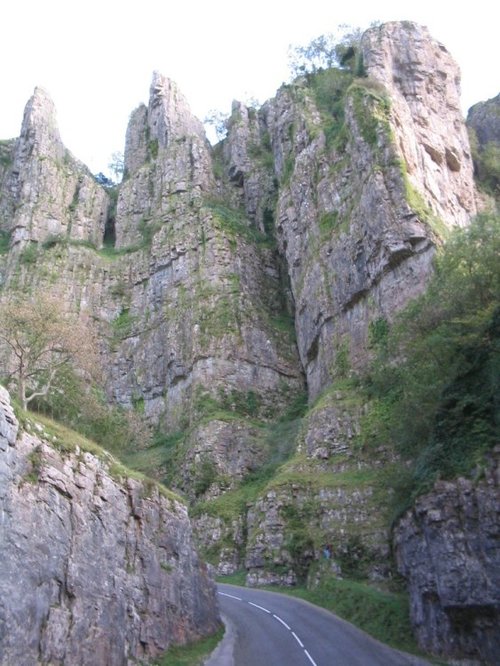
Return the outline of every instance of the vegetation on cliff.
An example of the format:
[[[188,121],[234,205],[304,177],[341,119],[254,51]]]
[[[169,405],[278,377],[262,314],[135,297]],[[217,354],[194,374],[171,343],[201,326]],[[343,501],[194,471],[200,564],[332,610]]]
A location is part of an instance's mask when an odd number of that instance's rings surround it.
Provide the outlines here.
[[[367,379],[366,389],[374,405],[365,423],[365,443],[374,448],[382,442],[390,442],[394,449],[409,465],[401,465],[395,483],[398,512],[407,507],[417,495],[430,489],[438,478],[451,479],[461,475],[480,475],[485,454],[499,441],[500,419],[500,216],[482,214],[466,229],[456,231],[437,257],[435,273],[425,294],[410,304],[398,317],[390,329],[381,323],[373,328],[373,343],[379,352]]]
[[[82,317],[79,318],[65,311],[58,296],[38,293],[30,296],[22,295],[12,295],[0,305],[0,340],[3,345],[0,368],[8,386],[11,382],[15,385],[18,398],[24,410],[34,400],[59,393],[64,395],[64,386],[68,371],[79,371],[81,377],[87,379],[97,375],[97,340],[91,324]]]

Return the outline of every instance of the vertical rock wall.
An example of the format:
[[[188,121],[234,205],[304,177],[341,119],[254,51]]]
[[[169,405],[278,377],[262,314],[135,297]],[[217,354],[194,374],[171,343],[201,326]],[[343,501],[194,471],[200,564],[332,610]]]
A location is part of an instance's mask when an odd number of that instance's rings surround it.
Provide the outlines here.
[[[56,238],[89,242],[98,247],[102,244],[109,202],[107,194],[96,182],[86,167],[75,159],[64,146],[59,135],[53,102],[43,88],[37,88],[26,106],[20,136],[17,140],[0,195],[0,227],[11,234],[11,246],[19,244],[24,249],[27,243],[34,241],[39,243]]]
[[[499,463],[500,449],[498,446],[483,479],[476,483],[461,478],[455,482],[440,482],[435,485],[433,492],[418,498],[413,509],[407,512],[397,524],[394,531],[394,545],[399,571],[407,579],[409,587],[411,619],[420,646],[429,652],[451,658],[470,659],[472,663],[497,664],[500,651],[500,511],[499,497],[500,483]]]
[[[433,39],[426,28],[410,22],[386,23],[367,31],[363,37],[363,60],[368,76],[382,84],[391,100],[391,123],[395,141],[405,165],[408,180],[422,196],[427,204],[448,227],[465,225],[476,210],[472,162],[468,137],[460,106],[460,70],[444,45]]]
[[[406,303],[425,289],[435,250],[452,227],[465,225],[476,209],[470,152],[459,105],[459,70],[446,50],[421,27],[404,21],[369,29],[360,46],[366,75],[356,79],[351,72],[325,72],[284,85],[259,111],[234,102],[225,142],[212,149],[175,84],[155,73],[148,104],[133,111],[127,131],[124,180],[120,187],[113,233],[117,246],[107,254],[73,244],[43,243],[54,236],[89,241],[99,249],[106,220],[106,193],[81,172],[61,145],[51,102],[39,89],[28,105],[20,139],[1,145],[0,230],[10,232],[12,248],[0,268],[8,289],[62,286],[72,307],[89,309],[99,322],[110,400],[128,408],[140,404],[148,421],[164,432],[181,434],[173,462],[175,481],[192,499],[213,498],[238,487],[248,474],[270,460],[262,434],[270,420],[279,417],[302,388],[305,373],[310,409],[298,434],[297,450],[252,504],[235,515],[202,514],[196,519],[205,548],[220,552],[220,568],[226,572],[246,562],[250,581],[294,582],[320,554],[320,543],[333,543],[337,565],[359,566],[363,576],[386,576],[389,537],[381,511],[388,491],[378,470],[394,463],[386,450],[364,451],[358,439],[366,410],[349,378],[368,366],[372,334],[378,325],[386,326]],[[36,271],[23,253],[30,242],[37,241]]]
[[[173,644],[182,644],[214,632],[219,624],[214,585],[196,554],[186,508],[174,495],[161,493],[153,483],[111,474],[116,463],[60,440],[35,423],[30,426],[31,432],[20,430],[6,391],[0,387],[0,606],[0,652],[2,664],[29,666],[36,663],[82,666],[98,664],[118,666],[151,660]]]
[[[188,454],[180,455],[178,481],[187,492],[201,460],[216,467],[218,474],[238,478],[254,466],[252,447],[244,443],[253,439],[253,429],[233,405],[244,406],[248,396],[255,401],[256,418],[281,411],[294,394],[303,390],[303,381],[288,304],[282,295],[280,266],[269,238],[252,226],[242,210],[222,198],[216,187],[210,148],[200,122],[192,114],[174,83],[155,73],[148,107],[140,107],[132,115],[127,133],[124,180],[120,187],[113,233],[117,246],[103,251],[65,241],[59,234],[51,235],[37,222],[40,235],[31,236],[37,268],[33,271],[22,250],[10,252],[5,282],[9,289],[51,288],[65,294],[70,308],[89,311],[99,322],[108,393],[112,401],[128,408],[141,403],[147,422],[170,432],[189,431]],[[34,98],[38,112],[33,120],[33,99],[28,105],[19,145],[26,143],[31,135],[27,128],[43,117],[50,125],[52,133],[34,132],[43,155],[35,149],[24,168],[44,173],[48,181],[29,180],[32,198],[38,200],[65,187],[62,172],[45,172],[45,153],[65,154],[53,118],[53,104],[38,90]],[[198,426],[199,419],[210,420],[206,409],[219,412],[217,425]],[[17,225],[15,214],[10,223]]]
[[[310,397],[314,397],[339,374],[337,356],[347,354],[353,368],[360,369],[366,364],[369,323],[381,318],[389,320],[408,300],[422,291],[431,270],[433,247],[450,227],[464,225],[475,212],[475,191],[467,132],[459,110],[459,70],[445,49],[431,38],[426,29],[414,24],[393,23],[366,32],[360,45],[368,78],[355,79],[344,94],[344,126],[337,128],[334,142],[329,137],[334,118],[325,119],[312,88],[304,80],[282,88],[263,110],[271,139],[276,174],[280,184],[275,227],[280,249],[286,258],[296,309],[296,326],[301,360],[306,372]]]

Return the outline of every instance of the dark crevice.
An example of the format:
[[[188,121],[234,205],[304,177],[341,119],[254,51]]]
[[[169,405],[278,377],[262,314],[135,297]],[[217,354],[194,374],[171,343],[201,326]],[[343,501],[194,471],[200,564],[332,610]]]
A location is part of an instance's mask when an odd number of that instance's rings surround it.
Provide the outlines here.
[[[118,191],[116,188],[108,192],[110,196],[110,203],[108,207],[103,239],[103,244],[108,247],[115,247],[116,241],[116,213],[117,205]]]

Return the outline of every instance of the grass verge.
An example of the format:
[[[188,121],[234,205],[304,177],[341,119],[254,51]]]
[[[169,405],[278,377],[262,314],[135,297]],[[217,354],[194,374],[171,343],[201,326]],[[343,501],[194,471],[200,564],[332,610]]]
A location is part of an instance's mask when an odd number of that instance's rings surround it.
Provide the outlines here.
[[[33,412],[23,412],[18,410],[16,414],[22,426],[26,428],[27,424],[32,424],[31,431],[63,455],[67,453],[74,453],[78,448],[82,451],[91,453],[105,463],[110,476],[121,482],[125,479],[131,478],[141,482],[150,492],[154,487],[165,498],[183,503],[182,499],[163,485],[138,471],[127,467],[117,458],[91,440],[60,423],[51,419],[45,415]],[[43,426],[42,431],[38,429],[35,424]]]
[[[409,618],[408,595],[402,591],[397,593],[379,590],[367,583],[345,579],[338,579],[330,576],[323,579],[316,589],[308,589],[304,587],[280,588],[269,586],[262,588],[302,599],[328,610],[361,629],[373,637],[395,649],[423,656],[423,652],[419,649],[412,632]],[[240,571],[232,575],[218,577],[218,582],[244,586],[246,571]]]
[[[167,651],[159,661],[155,662],[155,666],[201,666],[203,662],[211,653],[222,639],[224,634],[224,629],[223,627],[214,634],[197,642],[182,646],[173,646]]]
[[[316,589],[308,589],[301,587],[280,590],[286,594],[300,598],[327,609],[365,631],[375,638],[397,649],[415,653],[419,651],[412,633],[409,617],[408,598],[406,594],[381,591],[366,583],[344,579],[327,578]]]

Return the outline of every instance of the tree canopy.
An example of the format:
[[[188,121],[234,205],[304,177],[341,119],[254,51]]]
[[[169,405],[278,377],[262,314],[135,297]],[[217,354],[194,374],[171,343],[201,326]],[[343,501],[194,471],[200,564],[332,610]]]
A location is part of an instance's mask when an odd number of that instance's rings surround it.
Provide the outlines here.
[[[380,445],[392,444],[396,452],[409,462],[404,475],[399,472],[395,485],[401,508],[407,506],[415,496],[429,489],[437,478],[452,478],[480,469],[486,454],[500,439],[500,216],[482,214],[466,229],[456,231],[437,258],[435,273],[426,292],[407,307],[390,327],[372,326],[373,344],[379,351],[368,379],[368,390],[374,402],[367,441]]]
[[[70,367],[82,376],[96,376],[98,372],[97,343],[92,327],[89,321],[68,312],[62,307],[62,300],[55,296],[39,293],[29,297],[16,295],[11,296],[0,305],[0,365],[6,384],[15,386],[21,406],[26,409],[31,401],[62,389],[68,367]]]
[[[305,45],[290,46],[288,52],[289,68],[294,78],[306,74],[314,74],[321,70],[328,69],[334,67],[352,69],[357,67],[356,58],[362,33],[360,29],[344,24],[339,26],[336,33],[326,33],[315,38]]]

